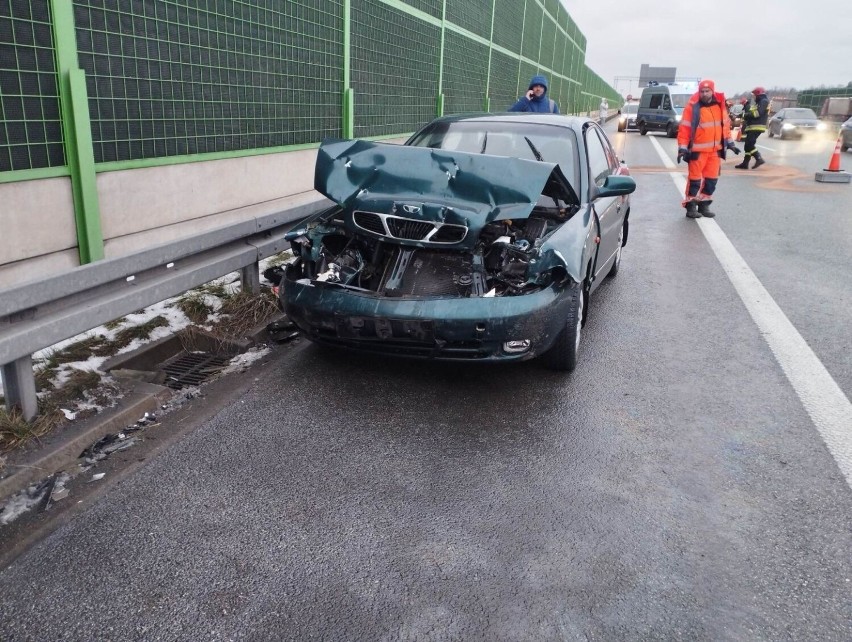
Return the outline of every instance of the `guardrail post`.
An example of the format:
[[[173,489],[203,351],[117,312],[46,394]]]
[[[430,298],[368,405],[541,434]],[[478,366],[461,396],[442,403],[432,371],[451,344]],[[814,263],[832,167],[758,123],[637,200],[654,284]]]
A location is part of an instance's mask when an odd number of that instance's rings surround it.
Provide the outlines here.
[[[259,294],[260,290],[260,278],[259,269],[260,271],[259,260],[251,264],[240,269],[241,288],[244,293]]]
[[[6,407],[10,412],[14,407],[19,407],[25,420],[30,422],[38,415],[38,406],[36,392],[36,388],[31,355],[27,355],[11,363],[2,365],[2,376]]]

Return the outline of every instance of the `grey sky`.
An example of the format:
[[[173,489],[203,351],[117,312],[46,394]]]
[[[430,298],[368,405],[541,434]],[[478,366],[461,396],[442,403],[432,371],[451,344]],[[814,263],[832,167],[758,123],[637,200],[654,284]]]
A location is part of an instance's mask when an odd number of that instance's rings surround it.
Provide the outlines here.
[[[622,94],[637,93],[637,82],[625,79],[615,82],[615,77],[638,77],[641,63],[662,67],[676,67],[678,77],[709,77],[715,81],[719,90],[730,95],[749,91],[757,85],[768,87],[794,87],[799,90],[822,85],[843,87],[852,80],[852,0],[772,0],[768,2],[749,2],[725,0],[700,3],[675,0],[561,0],[587,39],[586,64]]]

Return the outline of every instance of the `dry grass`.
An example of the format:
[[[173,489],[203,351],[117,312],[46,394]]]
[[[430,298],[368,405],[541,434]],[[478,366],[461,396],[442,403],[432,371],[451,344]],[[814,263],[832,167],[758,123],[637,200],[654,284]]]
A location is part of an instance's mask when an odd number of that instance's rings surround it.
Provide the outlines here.
[[[121,317],[121,318],[106,322],[104,325],[105,328],[110,331],[115,330],[126,322],[126,317]]]
[[[190,321],[197,324],[202,324],[206,322],[211,312],[213,311],[211,306],[206,303],[202,295],[196,293],[192,293],[180,298],[176,303],[176,307],[183,312]]]
[[[101,383],[102,376],[98,371],[72,369],[68,378],[64,384],[59,388],[49,393],[44,400],[45,405],[50,405],[61,406],[73,401],[83,399],[86,392],[95,388]]]
[[[196,288],[196,291],[201,294],[207,294],[218,298],[224,301],[229,299],[234,295],[227,289],[226,285],[217,281],[215,282],[208,283]]]
[[[147,339],[154,330],[159,327],[165,327],[169,325],[168,320],[159,314],[143,324],[127,327],[117,332],[114,339],[108,346],[104,346],[105,353],[94,353],[102,356],[113,355],[117,350],[129,345],[134,339]]]
[[[18,410],[8,411],[4,408],[0,408],[0,453],[6,453],[27,443],[32,440],[37,440],[52,430],[64,420],[64,414],[57,408],[43,409],[32,423],[26,422]]]
[[[105,337],[98,335],[94,335],[85,338],[79,341],[69,345],[62,349],[51,353],[47,358],[45,364],[46,368],[51,369],[62,364],[80,361],[84,361],[90,358],[92,354],[99,354],[110,343]]]
[[[223,303],[219,311],[220,317],[212,329],[214,334],[225,337],[242,337],[250,330],[259,324],[267,320],[278,311],[276,298],[269,288],[262,288],[259,295],[243,292],[233,295]]]

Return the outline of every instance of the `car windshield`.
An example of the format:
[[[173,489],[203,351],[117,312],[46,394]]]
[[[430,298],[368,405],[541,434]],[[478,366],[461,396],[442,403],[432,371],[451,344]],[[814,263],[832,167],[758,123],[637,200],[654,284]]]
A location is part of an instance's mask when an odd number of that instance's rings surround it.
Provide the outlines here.
[[[630,103],[623,106],[621,110],[623,114],[636,114],[638,109],[638,103]]]
[[[671,97],[673,106],[679,109],[683,109],[689,101],[691,94],[672,94]]]
[[[576,138],[573,131],[564,127],[537,124],[473,120],[460,121],[441,121],[431,124],[408,141],[407,145],[533,160],[539,160],[558,164],[562,172],[572,185],[578,185],[578,167]]]
[[[817,118],[815,112],[810,109],[800,108],[796,109],[789,109],[785,111],[785,116],[789,118],[808,118],[815,119]]]

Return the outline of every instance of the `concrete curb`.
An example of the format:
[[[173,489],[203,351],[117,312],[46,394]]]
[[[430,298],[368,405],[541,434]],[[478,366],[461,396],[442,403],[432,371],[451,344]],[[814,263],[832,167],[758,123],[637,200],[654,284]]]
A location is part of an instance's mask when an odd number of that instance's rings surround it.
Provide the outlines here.
[[[40,446],[11,459],[7,466],[15,471],[0,479],[0,503],[30,485],[76,464],[82,451],[109,433],[116,433],[133,424],[147,412],[152,413],[159,410],[162,404],[172,398],[175,391],[167,387],[143,381],[135,381],[130,390],[119,402],[117,406],[103,411],[74,425],[66,425],[59,434],[45,438]],[[133,359],[148,367],[162,360],[165,344],[175,341],[177,334],[143,346],[133,352],[113,357],[111,367],[125,365],[128,360]],[[236,355],[265,340],[267,323],[283,318],[283,314],[277,313],[257,326],[240,339],[230,341],[231,352]]]
[[[174,391],[164,386],[137,381],[130,392],[121,399],[118,406],[108,409],[81,422],[75,426],[68,426],[52,442],[30,453],[23,455],[8,466],[17,469],[0,481],[0,500],[4,500],[34,483],[72,466],[77,462],[82,451],[105,435],[118,432],[134,423],[147,412],[156,412],[163,403],[172,397]]]

